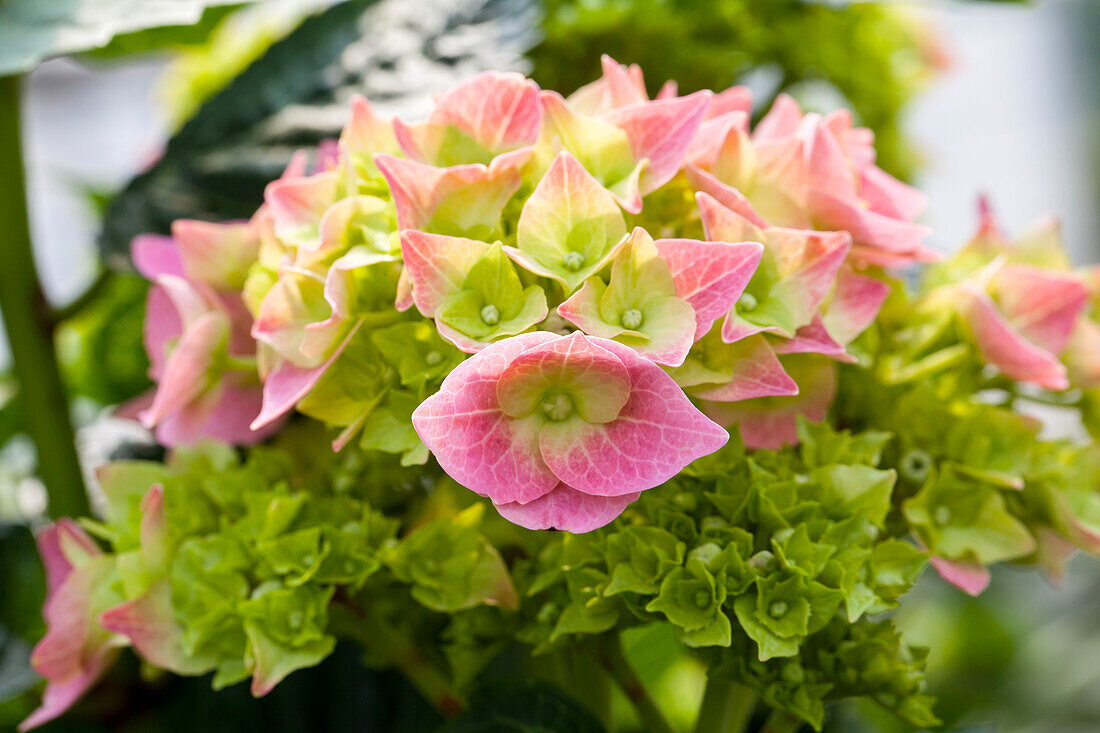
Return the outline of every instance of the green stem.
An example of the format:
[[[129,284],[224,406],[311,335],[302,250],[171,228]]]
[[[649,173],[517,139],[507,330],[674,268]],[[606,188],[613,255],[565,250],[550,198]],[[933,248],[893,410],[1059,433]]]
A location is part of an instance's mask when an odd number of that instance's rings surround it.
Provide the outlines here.
[[[21,150],[20,111],[20,76],[0,77],[0,264],[0,305],[10,346],[24,410],[26,429],[36,447],[38,472],[47,487],[50,517],[88,515],[89,507],[76,448],[69,406],[55,351],[52,317],[37,277],[27,215],[24,169]]]
[[[592,655],[577,647],[570,647],[562,652],[565,657],[562,667],[562,678],[558,683],[576,699],[587,707],[600,721],[605,729],[612,730],[612,690],[611,679],[606,670],[599,664],[593,664]]]
[[[803,721],[779,710],[773,710],[766,722],[760,733],[795,733],[803,726]]]
[[[338,627],[385,659],[395,668],[445,717],[452,717],[464,709],[465,701],[454,689],[447,675],[418,649],[416,645],[397,629],[368,608],[361,607],[350,600],[338,598],[330,609],[331,619]]]
[[[647,691],[623,654],[618,634],[613,633],[604,637],[604,642],[599,649],[598,656],[600,662],[608,671],[613,679],[636,710],[641,724],[650,733],[676,733]]]
[[[743,733],[748,725],[758,697],[755,690],[730,680],[708,677],[699,715],[695,728],[695,733]]]

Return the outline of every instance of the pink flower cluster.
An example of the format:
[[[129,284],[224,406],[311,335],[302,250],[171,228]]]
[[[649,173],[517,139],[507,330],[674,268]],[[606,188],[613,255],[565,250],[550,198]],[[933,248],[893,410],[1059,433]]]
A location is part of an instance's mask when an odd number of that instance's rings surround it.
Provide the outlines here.
[[[874,269],[932,259],[913,220],[923,204],[918,193],[876,168],[870,131],[853,128],[847,114],[806,115],[786,96],[750,131],[751,95],[742,87],[679,96],[671,84],[650,100],[639,70],[604,58],[603,77],[566,98],[514,73],[483,73],[441,95],[424,122],[386,120],[358,98],[340,141],[309,174],[300,160],[266,190],[264,204],[250,222],[218,225],[178,222],[172,240],[140,238],[134,245],[135,262],[157,284],[151,297],[146,340],[159,388],[141,417],[169,445],[209,436],[242,443],[261,439],[332,374],[348,347],[382,324],[427,319],[443,339],[470,355],[414,413],[411,424],[448,475],[493,501],[503,515],[524,526],[586,531],[610,522],[637,496],[723,444],[735,424],[749,447],[776,447],[796,441],[796,416],[822,419],[835,394],[835,363],[855,360],[846,348],[874,319],[889,290]],[[370,420],[377,398],[355,415],[334,409],[341,448]],[[669,221],[668,201],[681,202]]]
[[[949,302],[962,318],[981,360],[1011,379],[1058,392],[1072,386],[1089,389],[1100,386],[1100,326],[1090,315],[1100,294],[1100,284],[1095,269],[1074,269],[1064,248],[1059,223],[1051,218],[1015,241],[1007,240],[987,204],[982,203],[980,228],[968,245],[936,271],[947,281],[928,296],[931,303]]]

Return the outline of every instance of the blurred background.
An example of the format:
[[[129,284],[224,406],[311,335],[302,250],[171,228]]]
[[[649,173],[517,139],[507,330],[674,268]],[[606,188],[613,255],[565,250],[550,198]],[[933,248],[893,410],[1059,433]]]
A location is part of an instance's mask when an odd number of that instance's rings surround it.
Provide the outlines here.
[[[858,120],[876,129],[883,164],[927,193],[931,244],[947,252],[964,244],[976,226],[976,197],[987,194],[1009,232],[1019,232],[1047,213],[1061,216],[1069,249],[1080,263],[1100,260],[1100,1],[849,3],[838,0],[545,0],[379,1],[347,15],[364,39],[345,41],[327,62],[292,66],[296,75],[255,110],[215,93],[305,18],[334,4],[323,0],[271,0],[207,9],[190,33],[151,41],[138,34],[98,55],[49,59],[24,77],[22,126],[31,230],[40,278],[50,303],[61,306],[104,281],[102,261],[125,267],[125,243],[133,233],[162,227],[176,215],[239,215],[255,203],[257,181],[268,180],[292,149],[339,129],[349,92],[364,91],[387,112],[415,115],[432,91],[481,68],[516,68],[563,92],[598,75],[600,52],[643,65],[649,85],[680,78],[681,90],[746,82],[765,104],[781,88],[812,108],[855,106]],[[900,618],[912,642],[930,644],[933,687],[949,729],[979,731],[1100,731],[1100,568],[1085,558],[1061,581],[1003,568],[980,601],[950,591],[929,572]],[[114,275],[58,333],[58,351],[78,426],[86,464],[110,451],[120,435],[141,440],[140,431],[104,423],[103,408],[137,394],[145,387],[140,342],[141,283]],[[0,331],[0,520],[17,525],[46,508],[31,441],[21,434],[8,346]],[[6,702],[35,681],[25,666],[23,645],[0,643],[0,727]],[[895,730],[897,724],[869,717],[867,711],[841,710],[831,723],[835,730]],[[0,617],[0,641],[12,630],[33,638],[33,623],[12,621],[15,614],[37,615],[37,599]],[[6,580],[20,579],[12,553],[27,542],[0,531]],[[651,673],[668,695],[676,695],[684,670]],[[0,43],[18,24],[18,12],[0,10]]]

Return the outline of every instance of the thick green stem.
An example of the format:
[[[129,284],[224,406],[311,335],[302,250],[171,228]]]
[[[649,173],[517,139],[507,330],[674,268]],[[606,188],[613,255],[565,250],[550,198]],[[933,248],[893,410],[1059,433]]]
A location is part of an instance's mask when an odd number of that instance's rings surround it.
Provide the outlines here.
[[[610,730],[612,723],[612,682],[608,673],[601,664],[594,663],[592,655],[577,647],[570,647],[557,652],[560,657],[557,684],[585,706],[597,717],[606,729]]]
[[[803,726],[803,722],[787,713],[777,710],[772,711],[760,733],[795,733]]]
[[[694,733],[743,733],[748,725],[758,697],[757,693],[748,687],[729,680],[708,677],[704,695]]]
[[[27,431],[36,447],[38,472],[48,490],[49,512],[52,517],[87,515],[89,507],[76,448],[66,391],[62,381],[55,351],[53,320],[38,279],[33,254],[27,214],[24,170],[21,149],[19,76],[0,77],[0,305],[13,358],[15,376],[19,384]]]
[[[455,691],[448,676],[419,650],[405,635],[368,608],[363,608],[349,600],[338,597],[329,613],[334,627],[341,629],[390,663],[445,717],[453,717],[465,707],[465,701]]]
[[[606,636],[598,652],[599,660],[636,710],[643,728],[650,733],[675,733],[673,728],[647,691],[623,654],[618,634],[612,634]]]

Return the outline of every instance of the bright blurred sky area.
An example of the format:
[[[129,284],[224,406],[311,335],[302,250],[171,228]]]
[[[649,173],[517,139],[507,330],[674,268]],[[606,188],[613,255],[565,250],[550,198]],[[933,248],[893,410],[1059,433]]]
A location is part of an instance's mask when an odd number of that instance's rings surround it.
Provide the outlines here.
[[[933,228],[932,245],[948,250],[959,246],[974,229],[976,195],[988,193],[1009,231],[1019,231],[1048,212],[1062,216],[1069,246],[1079,262],[1100,260],[1100,3],[1094,0],[1041,0],[1035,5],[938,2],[924,3],[931,20],[943,35],[954,65],[909,108],[908,127],[927,162],[918,182],[931,202],[923,221]],[[164,64],[153,60],[107,66],[88,66],[61,59],[44,65],[30,76],[24,121],[33,233],[45,287],[53,302],[64,302],[80,293],[94,273],[94,240],[97,225],[85,189],[115,189],[155,157],[169,128],[158,96],[157,78]],[[0,365],[9,357],[0,338]]]

